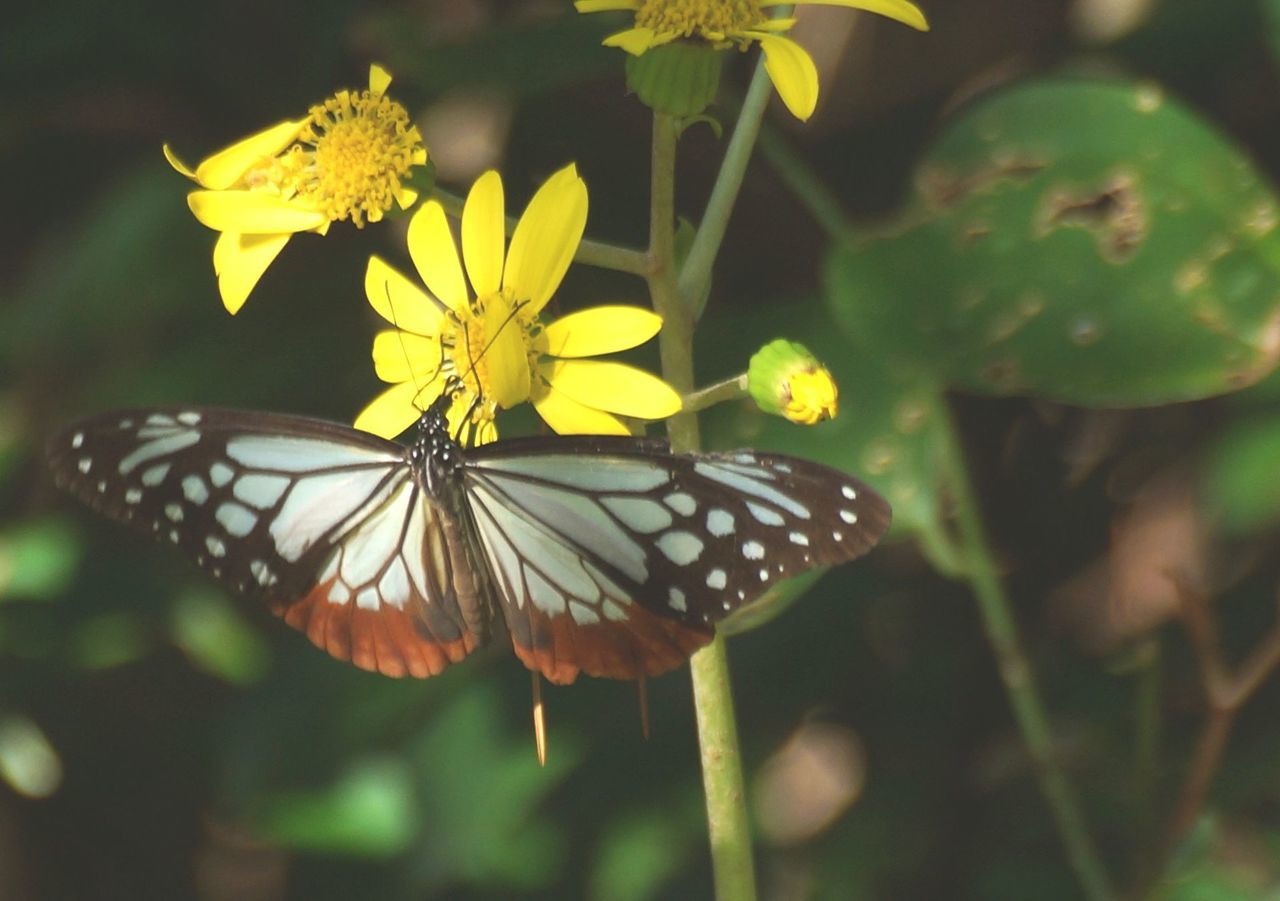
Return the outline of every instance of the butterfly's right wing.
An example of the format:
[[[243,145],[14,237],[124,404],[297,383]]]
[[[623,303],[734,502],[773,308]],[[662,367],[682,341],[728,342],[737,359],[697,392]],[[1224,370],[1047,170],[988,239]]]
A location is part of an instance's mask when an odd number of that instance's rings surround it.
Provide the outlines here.
[[[712,638],[714,623],[757,598],[776,582],[816,567],[848,561],[868,551],[889,528],[890,507],[874,490],[842,472],[808,461],[768,453],[671,454],[662,443],[622,437],[577,436],[519,439],[472,449],[463,470],[469,507],[516,653],[528,667],[559,683],[572,681],[578,673],[624,679],[655,675],[675,667]]]
[[[426,496],[414,476],[403,447],[336,424],[303,418],[209,409],[145,410],[111,412],[74,424],[49,441],[47,456],[57,482],[101,513],[172,543],[236,592],[258,600],[335,657],[390,676],[429,676],[467,655],[483,638],[488,615],[471,582],[470,566],[452,520]]]

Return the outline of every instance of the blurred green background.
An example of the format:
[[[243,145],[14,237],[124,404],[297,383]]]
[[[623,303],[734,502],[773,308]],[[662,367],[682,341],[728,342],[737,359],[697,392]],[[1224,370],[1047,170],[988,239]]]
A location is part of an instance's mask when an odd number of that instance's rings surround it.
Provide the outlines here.
[[[1280,1],[1264,0],[931,0],[929,35],[842,10],[806,9],[795,34],[818,61],[824,100],[804,128],[773,108],[766,137],[775,152],[752,165],[719,263],[697,354],[705,382],[739,372],[756,346],[778,335],[804,340],[830,362],[842,385],[842,417],[806,431],[736,405],[707,416],[709,444],[778,447],[859,472],[894,502],[896,539],[864,561],[828,574],[768,625],[734,636],[731,654],[763,897],[785,899],[1064,899],[1080,897],[1013,722],[968,589],[947,572],[954,487],[938,466],[955,424],[1051,718],[1055,745],[1115,881],[1186,899],[1280,898],[1280,686],[1270,679],[1244,707],[1193,835],[1154,873],[1162,833],[1206,712],[1194,657],[1177,619],[1180,582],[1211,598],[1230,660],[1246,656],[1273,628],[1280,563],[1280,244],[1273,182],[1280,176]],[[550,761],[538,768],[531,740],[528,673],[499,647],[426,682],[387,680],[332,661],[291,630],[217,592],[183,561],[82,510],[55,492],[39,458],[44,436],[77,414],[151,403],[220,404],[348,420],[379,388],[368,356],[376,322],[361,293],[367,255],[403,261],[403,223],[292,240],[235,320],[220,305],[209,261],[214,237],[187,213],[184,182],[160,156],[165,141],[190,161],[367,77],[369,61],[383,61],[426,136],[441,184],[459,193],[486,167],[500,166],[515,210],[548,173],[575,159],[592,193],[588,235],[638,246],[645,239],[649,116],[623,89],[621,54],[598,45],[621,22],[551,2],[53,2],[11,13],[0,35],[0,160],[7,175],[0,290],[0,898],[707,898],[711,884],[688,676],[683,669],[649,685],[654,737],[643,741],[633,687],[590,680],[548,692]],[[712,128],[694,125],[681,141],[680,213],[697,218],[723,148]],[[639,281],[575,266],[562,293],[565,307],[646,299]],[[852,223],[836,240],[788,187],[798,159]],[[741,56],[726,71],[724,121],[755,57]]]

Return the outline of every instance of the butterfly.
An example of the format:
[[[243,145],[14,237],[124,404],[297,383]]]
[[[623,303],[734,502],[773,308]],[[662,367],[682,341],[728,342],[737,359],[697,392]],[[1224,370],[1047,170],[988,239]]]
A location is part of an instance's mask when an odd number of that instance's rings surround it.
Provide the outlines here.
[[[527,668],[560,685],[586,675],[638,680],[673,669],[713,638],[714,624],[779,581],[809,569],[844,562],[866,553],[884,534],[892,517],[888,503],[860,481],[820,464],[766,452],[672,453],[662,440],[609,436],[541,437],[506,440],[464,451],[449,434],[444,395],[420,417],[415,441],[407,446],[319,419],[205,408],[144,409],[110,412],[74,423],[49,441],[46,456],[57,483],[99,512],[173,544],[233,591],[263,604],[334,657],[389,676],[432,676],[504,633]]]

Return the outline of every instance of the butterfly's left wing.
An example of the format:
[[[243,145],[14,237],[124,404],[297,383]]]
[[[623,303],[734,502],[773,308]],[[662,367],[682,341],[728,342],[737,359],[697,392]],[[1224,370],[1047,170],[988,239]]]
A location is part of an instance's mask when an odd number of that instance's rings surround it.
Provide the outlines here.
[[[765,453],[673,455],[659,442],[622,438],[585,437],[510,441],[471,450],[464,471],[466,492],[482,552],[491,571],[516,652],[527,666],[557,683],[571,682],[579,674],[632,679],[672,669],[712,638],[713,624],[782,579],[814,567],[844,562],[865,553],[887,531],[891,509],[871,488],[839,471],[807,461]]]
[[[388,675],[431,676],[466,655],[484,638],[488,600],[477,596],[463,544],[450,517],[424,493],[401,446],[334,423],[291,416],[209,409],[116,411],[78,422],[50,440],[47,455],[57,482],[98,511],[176,546],[231,589],[262,603],[333,656]]]

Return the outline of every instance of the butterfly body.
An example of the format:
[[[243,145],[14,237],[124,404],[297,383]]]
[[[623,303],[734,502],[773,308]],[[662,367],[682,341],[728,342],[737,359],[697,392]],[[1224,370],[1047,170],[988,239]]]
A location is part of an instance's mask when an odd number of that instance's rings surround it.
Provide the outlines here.
[[[72,425],[49,441],[47,457],[58,483],[104,514],[175,545],[232,590],[264,604],[333,656],[390,676],[432,676],[504,632],[525,665],[559,684],[580,674],[632,679],[670,670],[711,639],[714,623],[785,577],[862,555],[889,526],[890,508],[869,488],[837,470],[794,458],[761,453],[673,454],[659,441],[601,436],[515,439],[464,451],[450,438],[442,404],[424,413],[410,447],[315,419],[200,408],[127,410],[103,414]]]

